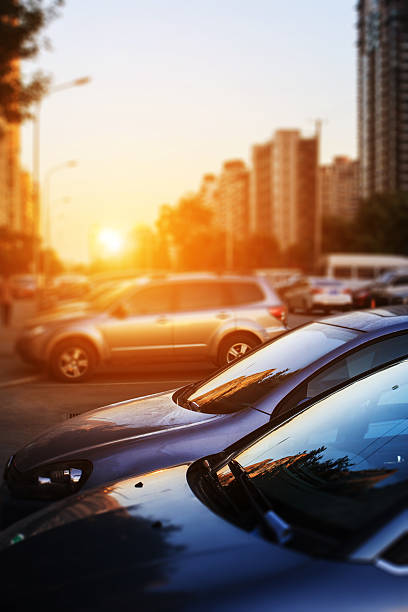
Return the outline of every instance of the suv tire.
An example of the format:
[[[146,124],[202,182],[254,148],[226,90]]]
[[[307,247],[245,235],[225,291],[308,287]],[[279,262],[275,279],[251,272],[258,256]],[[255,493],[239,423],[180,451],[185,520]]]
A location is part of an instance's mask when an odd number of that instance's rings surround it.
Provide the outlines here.
[[[53,378],[63,382],[78,383],[89,379],[92,375],[95,369],[97,360],[95,348],[88,341],[78,338],[73,338],[62,341],[56,345],[51,354],[50,361],[50,372]]]
[[[253,335],[248,333],[243,332],[229,336],[222,341],[219,350],[218,359],[220,366],[225,366],[248,353],[252,349],[261,344],[260,340]]]

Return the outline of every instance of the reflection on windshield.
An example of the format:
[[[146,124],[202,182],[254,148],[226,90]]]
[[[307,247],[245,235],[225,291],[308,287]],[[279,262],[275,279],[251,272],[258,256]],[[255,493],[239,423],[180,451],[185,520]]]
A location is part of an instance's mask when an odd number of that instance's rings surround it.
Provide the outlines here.
[[[263,438],[235,457],[253,483],[263,494],[273,508],[288,521],[300,525],[328,531],[335,536],[360,530],[406,497],[408,474],[408,381],[408,360],[363,379],[319,402]],[[218,472],[218,480],[228,494],[236,497],[236,504],[242,504],[235,478],[227,465]]]
[[[195,395],[194,400],[198,410],[205,411],[207,406],[211,408],[214,402],[222,402],[223,407],[227,411],[229,405],[233,409],[238,409],[243,406],[256,403],[261,398],[283,382],[283,380],[295,372],[278,372],[274,369],[269,369],[258,373],[246,376],[240,376],[224,383],[219,386],[199,396]]]
[[[358,332],[323,324],[313,323],[303,328],[295,330],[262,347],[255,352],[239,360],[195,390],[188,398],[189,402],[194,402],[197,410],[219,413],[238,410],[246,403],[252,405],[267,395],[287,378],[317,360],[323,355],[352,340],[357,336]]]

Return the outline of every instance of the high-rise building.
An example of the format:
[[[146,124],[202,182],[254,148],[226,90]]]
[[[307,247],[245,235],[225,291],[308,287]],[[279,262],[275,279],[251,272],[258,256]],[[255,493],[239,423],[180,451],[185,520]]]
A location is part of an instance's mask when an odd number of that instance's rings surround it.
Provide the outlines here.
[[[316,249],[318,228],[317,188],[318,174],[318,137],[302,138],[299,130],[277,130],[272,141],[259,145],[255,145],[252,150],[251,194],[249,219],[251,233],[275,238],[282,252],[303,240],[307,240],[313,253]]]
[[[331,164],[323,165],[319,167],[319,186],[321,210],[323,216],[338,216],[350,220],[354,218],[357,210],[359,199],[359,178],[360,166],[358,160],[353,160],[345,156],[336,156]]]
[[[358,116],[359,154],[361,165],[361,195],[366,198],[373,194],[408,190],[408,0],[359,0],[357,5],[358,17]]]
[[[219,225],[232,232],[238,238],[245,238],[248,232],[249,192],[249,172],[245,164],[241,159],[225,161],[219,178],[218,187],[218,197],[219,203],[217,215]]]
[[[249,225],[251,233],[269,236],[273,235],[274,231],[273,226],[273,184],[272,179],[274,142],[270,141],[263,144],[254,145],[252,148],[252,168],[250,178],[250,198]]]
[[[199,197],[202,204],[210,209],[213,215],[212,220],[213,223],[216,224],[216,220],[218,207],[218,179],[216,175],[211,173],[208,173],[203,176],[198,194]]]

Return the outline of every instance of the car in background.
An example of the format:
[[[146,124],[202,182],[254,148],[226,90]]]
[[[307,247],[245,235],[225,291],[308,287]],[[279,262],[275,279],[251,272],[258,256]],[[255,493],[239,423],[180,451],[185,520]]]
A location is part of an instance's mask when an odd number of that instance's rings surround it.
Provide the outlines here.
[[[91,287],[89,279],[86,275],[78,274],[63,274],[45,280],[39,296],[39,306],[40,310],[44,310],[56,308],[61,301],[70,300],[76,300],[83,299],[87,294]]]
[[[42,304],[38,310],[42,316],[64,311],[64,312],[73,311],[81,311],[94,308],[94,304],[98,304],[99,300],[108,301],[111,294],[113,300],[114,298],[122,288],[125,289],[132,285],[130,280],[113,280],[96,283],[81,299],[75,298],[58,300],[53,303],[48,305]]]
[[[241,437],[269,424],[271,419],[284,418],[288,409],[301,409],[304,403],[342,385],[358,376],[402,357],[408,356],[408,306],[384,310],[355,312],[327,318],[289,331],[207,378],[179,389],[125,401],[85,413],[48,430],[10,457],[6,467],[0,497],[3,524],[7,524],[64,496],[130,475],[168,467],[196,459],[230,445]]]
[[[183,610],[203,612],[209,610],[267,610],[276,608],[281,612],[343,610],[369,610],[375,612],[402,610],[408,600],[407,544],[408,512],[407,492],[408,482],[408,360],[404,360],[369,374],[299,410],[289,411],[284,422],[271,422],[267,427],[219,452],[196,461],[122,480],[79,494],[15,524],[0,534],[0,557],[2,565],[2,604],[11,609],[71,610],[79,608],[89,610]]]
[[[294,312],[298,310],[302,312],[308,312],[312,305],[312,298],[311,289],[308,277],[299,270],[295,269],[268,268],[255,270],[257,274],[266,278],[270,281],[275,290],[287,306],[289,312]]]
[[[352,291],[353,305],[357,308],[361,307],[365,308],[385,305],[403,303],[399,297],[408,291],[408,267],[402,267],[385,273],[376,278],[374,282],[366,284],[362,287]]]
[[[16,349],[24,359],[44,364],[56,379],[67,382],[78,382],[88,379],[99,365],[111,361],[145,363],[173,361],[209,360],[220,365],[224,365],[243,355],[256,346],[286,331],[286,307],[266,280],[255,276],[226,276],[206,274],[180,274],[135,279],[125,291],[120,289],[117,296],[108,295],[94,301],[86,311],[57,313],[53,316],[43,316],[29,322],[18,339]]]
[[[352,306],[352,298],[350,288],[341,281],[336,279],[332,279],[325,277],[309,277],[309,281],[312,300],[309,310],[311,312],[318,310],[329,313],[334,310],[349,310]]]
[[[11,286],[12,296],[17,299],[31,298],[35,296],[38,288],[38,279],[36,275],[32,274],[19,274],[11,276]]]

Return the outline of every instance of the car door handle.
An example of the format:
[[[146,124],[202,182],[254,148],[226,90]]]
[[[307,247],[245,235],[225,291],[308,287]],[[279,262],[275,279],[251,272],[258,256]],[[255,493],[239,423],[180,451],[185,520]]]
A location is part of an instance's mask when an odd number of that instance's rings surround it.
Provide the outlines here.
[[[169,321],[169,319],[167,317],[163,316],[158,318],[157,318],[156,322],[160,324],[168,323]]]
[[[216,314],[216,318],[221,319],[226,319],[230,318],[230,315],[227,313],[223,312]]]

